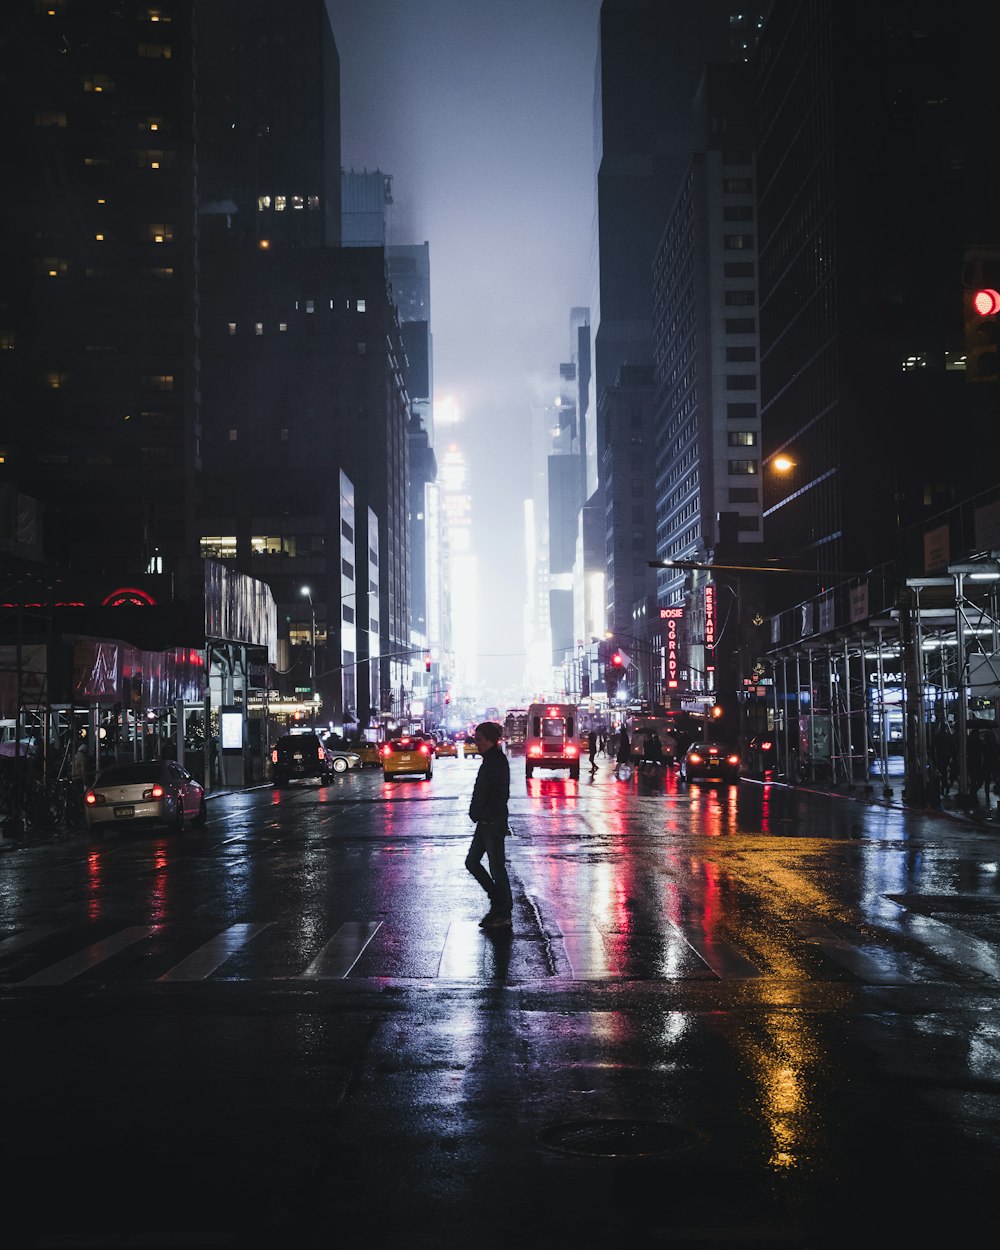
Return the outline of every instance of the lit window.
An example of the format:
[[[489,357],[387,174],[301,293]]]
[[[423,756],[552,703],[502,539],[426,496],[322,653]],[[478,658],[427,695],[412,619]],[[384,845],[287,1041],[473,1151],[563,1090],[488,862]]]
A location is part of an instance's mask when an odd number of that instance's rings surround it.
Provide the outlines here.
[[[263,323],[257,322],[255,325],[255,335],[259,336],[263,336]]]
[[[362,313],[366,312],[366,300],[364,298],[356,300],[356,308],[357,312]]]
[[[205,536],[200,539],[201,554],[203,558],[234,559],[236,555],[237,544],[235,536]]]
[[[903,361],[902,368],[904,372],[913,371],[926,368],[928,364],[928,360],[926,354],[918,354],[906,357]]]
[[[50,389],[61,389],[65,384],[67,380],[67,375],[64,371],[58,370],[50,370],[45,373],[44,377],[45,385]]]
[[[945,353],[945,371],[964,371],[966,368],[966,356],[964,352],[958,352],[953,351]]]
[[[228,432],[228,438],[230,442],[235,442],[238,438],[238,430],[232,427]]]
[[[105,235],[102,233],[95,233],[95,241],[103,242],[105,239]]]
[[[173,162],[174,153],[158,149],[141,149],[136,151],[136,161],[139,168],[157,169],[170,167]]]
[[[41,111],[36,113],[35,118],[35,125],[41,127],[48,127],[65,128],[67,124],[67,116],[65,112],[53,111]]]
[[[279,432],[280,441],[284,442],[288,442],[288,430],[286,427],[282,427]]]
[[[291,205],[293,210],[302,210],[304,207],[304,197],[300,195],[293,195],[291,198]]]
[[[257,205],[259,212],[270,208],[272,203],[272,199],[270,195],[259,195],[257,199]]]
[[[101,93],[106,92],[112,92],[114,89],[114,83],[110,76],[101,74],[96,74],[91,77],[84,80],[84,88],[85,92]]]
[[[329,301],[329,307],[332,311],[335,307],[335,302],[332,298]]]
[[[233,322],[228,322],[228,332],[230,336],[235,336],[237,329],[237,323]]]
[[[307,198],[307,205],[310,210],[314,210],[319,208],[319,195],[309,195]]]
[[[755,446],[757,443],[757,434],[753,431],[729,431],[727,436],[728,446]]]
[[[6,331],[0,331],[0,350],[13,350],[15,345],[15,339],[13,333]]]
[[[49,277],[55,278],[63,276],[68,272],[69,264],[65,258],[55,257],[43,257],[35,263],[38,271]]]
[[[259,240],[258,247],[262,250],[268,250],[270,247],[270,242],[267,238],[263,238]]]
[[[146,15],[149,21],[155,23],[170,23],[172,20],[170,13],[160,8],[149,8]]]
[[[140,43],[137,49],[138,57],[148,59],[161,59],[168,60],[172,58],[172,49],[170,45],[157,43]]]
[[[147,129],[151,132],[158,132],[164,123],[162,117],[156,116],[148,116],[138,123],[139,129]]]
[[[174,379],[173,375],[146,375],[144,381],[146,388],[152,390],[172,391],[174,388]]]
[[[160,244],[173,241],[174,235],[174,228],[171,224],[153,223],[140,226],[140,239]]]
[[[279,322],[278,328],[280,332],[286,332],[288,327],[286,322]]]
[[[314,313],[314,302],[311,298],[305,301],[305,310],[308,315]]]
[[[285,195],[275,195],[274,200],[274,207],[275,211],[285,211],[287,202],[287,199]]]
[[[366,355],[366,341],[358,341],[356,347],[358,355]]]
[[[758,471],[757,462],[754,460],[732,460],[728,462],[728,473],[736,475],[755,475]]]

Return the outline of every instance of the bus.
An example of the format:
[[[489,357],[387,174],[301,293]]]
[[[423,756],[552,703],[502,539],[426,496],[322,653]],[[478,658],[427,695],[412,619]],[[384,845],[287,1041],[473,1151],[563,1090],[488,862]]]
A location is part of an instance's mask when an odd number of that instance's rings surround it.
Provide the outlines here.
[[[580,779],[580,747],[576,705],[560,703],[535,703],[528,707],[525,743],[525,766],[526,778],[530,779],[536,768],[568,770],[571,781]]]
[[[678,709],[657,707],[630,708],[624,721],[629,737],[633,762],[638,763],[646,758],[647,739],[654,731],[659,739],[663,759],[666,764],[673,764],[691,741],[703,737],[704,717]]]
[[[507,748],[522,749],[524,745],[527,725],[527,708],[508,708],[503,719],[504,733],[504,738]]]

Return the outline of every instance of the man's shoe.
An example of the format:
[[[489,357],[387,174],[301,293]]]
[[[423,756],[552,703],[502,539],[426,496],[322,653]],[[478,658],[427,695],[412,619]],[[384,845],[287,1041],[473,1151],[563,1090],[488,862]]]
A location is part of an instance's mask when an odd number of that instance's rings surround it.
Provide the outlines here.
[[[512,916],[490,912],[481,923],[481,927],[488,928],[508,928],[512,927]]]
[[[495,914],[492,909],[479,921],[479,927],[488,927],[496,918],[496,912]]]

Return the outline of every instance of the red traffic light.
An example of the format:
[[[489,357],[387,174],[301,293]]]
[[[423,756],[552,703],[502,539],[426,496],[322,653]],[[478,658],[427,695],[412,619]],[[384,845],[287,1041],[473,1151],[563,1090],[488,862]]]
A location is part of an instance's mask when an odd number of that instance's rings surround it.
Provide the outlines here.
[[[1000,311],[1000,293],[993,288],[983,288],[976,291],[972,297],[972,305],[975,312],[981,316],[991,316]]]
[[[430,653],[425,653],[425,671],[430,674],[431,668],[431,657]]]
[[[616,668],[620,668],[624,666],[624,658],[620,652],[614,652],[611,657],[611,665]]]

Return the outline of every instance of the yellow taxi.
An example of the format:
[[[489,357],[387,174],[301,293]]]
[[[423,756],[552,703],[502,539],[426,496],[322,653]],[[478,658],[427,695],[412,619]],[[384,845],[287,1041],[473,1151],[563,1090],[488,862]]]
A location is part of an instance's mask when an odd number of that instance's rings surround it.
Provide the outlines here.
[[[444,737],[438,742],[436,754],[439,758],[446,757],[457,758],[458,754],[458,750],[456,742],[452,738]]]
[[[405,736],[392,739],[382,744],[381,757],[383,777],[386,781],[395,776],[420,774],[427,780],[431,779],[433,771],[433,754],[429,744],[421,738]]]
[[[478,745],[474,736],[468,736],[464,738],[463,749],[463,758],[476,757],[479,755]]]

